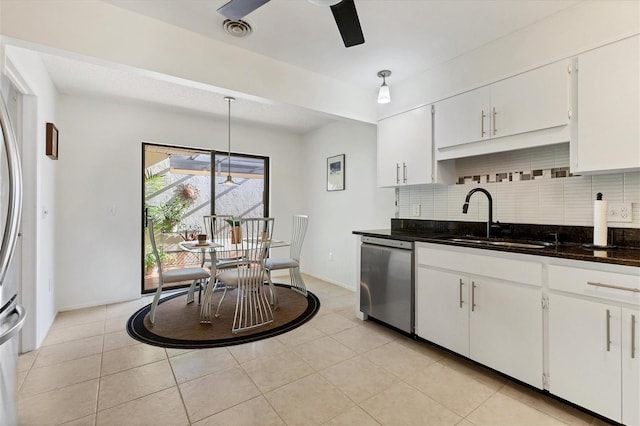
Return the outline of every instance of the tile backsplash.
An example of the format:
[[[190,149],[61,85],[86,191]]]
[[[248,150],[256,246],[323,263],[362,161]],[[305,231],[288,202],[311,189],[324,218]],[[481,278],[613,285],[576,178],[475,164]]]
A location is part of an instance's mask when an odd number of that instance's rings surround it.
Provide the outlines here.
[[[640,172],[588,176],[556,175],[555,170],[565,170],[569,165],[568,143],[549,147],[538,148],[460,159],[456,161],[457,180],[465,184],[447,185],[418,185],[399,188],[399,218],[415,218],[439,220],[487,221],[488,199],[482,194],[474,194],[470,201],[468,214],[462,214],[462,206],[469,190],[475,187],[482,187],[493,195],[494,220],[511,223],[521,223],[593,226],[593,202],[598,192],[603,193],[604,199],[610,202],[631,202],[633,221],[629,223],[609,223],[609,227],[640,228]],[[520,176],[527,175],[527,180],[513,180],[513,172]],[[420,216],[413,215],[416,205],[419,205]],[[478,183],[477,176],[484,176]],[[506,172],[507,178],[502,178]]]

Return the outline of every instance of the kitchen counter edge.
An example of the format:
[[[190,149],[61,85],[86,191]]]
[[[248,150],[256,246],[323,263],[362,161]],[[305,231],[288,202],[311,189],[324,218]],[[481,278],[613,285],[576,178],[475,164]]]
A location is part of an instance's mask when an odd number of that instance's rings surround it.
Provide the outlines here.
[[[603,250],[598,250],[598,256],[595,251],[577,243],[562,243],[557,246],[540,249],[530,249],[496,246],[490,246],[457,242],[445,239],[454,237],[450,234],[420,234],[382,229],[380,230],[361,230],[351,231],[356,235],[367,236],[411,242],[421,242],[494,251],[508,252],[576,260],[620,265],[636,267],[640,267],[640,249],[621,247],[605,251],[607,255],[603,256]]]

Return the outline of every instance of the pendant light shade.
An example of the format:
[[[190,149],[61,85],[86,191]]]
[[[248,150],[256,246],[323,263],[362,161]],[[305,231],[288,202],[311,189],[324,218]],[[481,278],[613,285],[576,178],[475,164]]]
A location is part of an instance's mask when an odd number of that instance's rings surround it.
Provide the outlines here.
[[[389,103],[391,99],[390,95],[390,91],[388,86],[386,83],[386,77],[391,76],[391,71],[387,70],[382,70],[377,73],[378,77],[383,78],[383,83],[379,89],[378,98],[377,102],[381,104]]]
[[[229,186],[237,186],[239,183],[234,182],[231,176],[231,157],[230,153],[231,137],[231,129],[230,118],[231,118],[230,105],[236,99],[232,97],[224,97],[228,104],[228,174],[226,179],[222,184]]]

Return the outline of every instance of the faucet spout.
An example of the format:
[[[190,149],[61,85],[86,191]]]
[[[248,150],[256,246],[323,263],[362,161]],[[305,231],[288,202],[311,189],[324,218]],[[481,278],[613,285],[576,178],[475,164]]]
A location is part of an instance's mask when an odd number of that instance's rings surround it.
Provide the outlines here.
[[[474,193],[479,192],[485,194],[488,199],[488,218],[486,230],[486,234],[487,238],[491,238],[491,229],[494,224],[493,219],[493,202],[491,194],[487,190],[483,188],[474,188],[470,190],[466,196],[462,211],[463,215],[468,213],[469,202],[471,197]]]

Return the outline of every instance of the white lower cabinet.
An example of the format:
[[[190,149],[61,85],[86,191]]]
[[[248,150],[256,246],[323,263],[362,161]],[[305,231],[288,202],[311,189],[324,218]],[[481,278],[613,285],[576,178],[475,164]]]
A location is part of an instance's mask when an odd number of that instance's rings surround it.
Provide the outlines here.
[[[472,359],[531,385],[542,388],[543,361],[542,316],[541,295],[540,288],[488,279],[472,279],[471,287],[472,295],[471,301],[472,305],[469,325],[470,329],[470,355]]]
[[[549,298],[549,371],[550,379],[549,390],[554,394],[616,421],[621,422],[621,383],[620,308],[566,296],[551,294]]]
[[[640,425],[640,355],[639,351],[640,341],[640,311],[631,309],[622,308],[622,313],[621,317],[622,323],[622,336],[621,351],[622,363],[621,367],[622,373],[622,422],[628,425]]]
[[[415,331],[418,336],[465,356],[469,357],[469,339],[468,278],[456,273],[440,271],[420,266],[417,271],[416,283]]]
[[[632,306],[638,304],[639,274],[622,274],[553,265],[549,267],[549,316],[548,322],[549,336],[549,392],[625,425],[640,425],[640,358],[638,353],[640,310]]]
[[[542,371],[543,365],[541,287],[512,281],[512,275],[532,271],[526,280],[540,281],[541,264],[482,255],[457,253],[448,249],[438,249],[418,247],[417,259],[415,325],[418,336],[451,350],[536,387],[542,388]],[[442,270],[457,265],[457,270]],[[503,266],[497,269],[491,266],[497,263]],[[488,270],[493,270],[492,276],[486,276]]]

